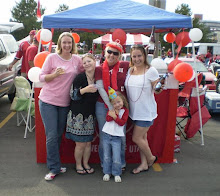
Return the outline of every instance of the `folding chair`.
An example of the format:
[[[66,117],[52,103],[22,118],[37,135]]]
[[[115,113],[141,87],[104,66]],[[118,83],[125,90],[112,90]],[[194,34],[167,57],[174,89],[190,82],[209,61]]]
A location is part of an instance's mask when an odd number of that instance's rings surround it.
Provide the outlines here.
[[[191,117],[190,110],[190,100],[192,92],[192,89],[196,87],[196,83],[195,79],[193,80],[185,83],[183,89],[179,92],[178,97],[178,103],[176,119],[176,126],[185,139],[187,139],[187,137],[185,133],[184,132],[185,127],[186,123],[185,120],[190,118]],[[198,74],[198,83],[200,84],[202,80],[202,74]]]
[[[35,126],[36,125],[32,126],[32,117],[34,117],[35,111],[34,97],[33,99],[32,96],[32,90],[30,84],[27,79],[22,76],[16,76],[14,82],[16,89],[16,95],[11,105],[11,109],[12,111],[16,111],[17,115],[17,126],[20,126],[23,121],[27,128],[25,130],[24,138],[26,138],[27,130],[30,132],[31,132],[34,130]],[[31,107],[30,110],[30,115],[28,116],[29,107]],[[27,123],[28,121],[28,125]]]
[[[190,106],[189,104],[190,110],[190,117],[187,121],[184,131],[186,135],[187,138],[191,138],[199,131],[201,135],[200,126],[200,121],[198,104],[197,89],[193,87],[190,100]],[[201,125],[203,126],[211,117],[211,116],[208,110],[205,105],[205,95],[207,88],[207,86],[206,86],[202,88],[199,88],[199,92],[200,106],[199,106],[201,109]]]

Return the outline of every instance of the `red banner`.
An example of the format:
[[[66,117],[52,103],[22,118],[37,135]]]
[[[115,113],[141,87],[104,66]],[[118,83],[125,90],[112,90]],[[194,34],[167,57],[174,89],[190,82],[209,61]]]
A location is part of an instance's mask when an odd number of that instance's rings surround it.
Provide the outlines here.
[[[41,14],[40,5],[40,0],[38,0],[37,9],[37,17],[40,18],[41,18]]]

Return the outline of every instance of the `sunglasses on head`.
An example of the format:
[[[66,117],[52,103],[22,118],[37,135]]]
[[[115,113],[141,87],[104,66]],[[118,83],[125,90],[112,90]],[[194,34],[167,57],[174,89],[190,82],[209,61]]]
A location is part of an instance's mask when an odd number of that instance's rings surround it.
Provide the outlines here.
[[[112,55],[119,56],[119,52],[115,52],[111,50],[107,50],[108,55],[109,54],[113,54],[112,53],[114,54]]]

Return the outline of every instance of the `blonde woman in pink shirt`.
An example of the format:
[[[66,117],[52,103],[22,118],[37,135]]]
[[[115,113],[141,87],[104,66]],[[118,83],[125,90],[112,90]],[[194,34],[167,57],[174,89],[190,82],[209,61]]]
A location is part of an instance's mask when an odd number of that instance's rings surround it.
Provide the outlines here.
[[[45,180],[53,180],[57,174],[66,172],[66,168],[62,167],[61,166],[59,151],[62,135],[65,129],[67,118],[67,114],[69,110],[70,98],[69,92],[73,81],[76,75],[82,71],[82,62],[81,58],[76,55],[76,45],[72,36],[71,33],[65,32],[59,36],[57,44],[57,49],[56,53],[50,54],[45,61],[40,76],[40,81],[45,83],[40,93],[39,98],[39,106],[41,115],[45,129],[46,138],[47,158],[47,165],[50,172],[45,176]]]

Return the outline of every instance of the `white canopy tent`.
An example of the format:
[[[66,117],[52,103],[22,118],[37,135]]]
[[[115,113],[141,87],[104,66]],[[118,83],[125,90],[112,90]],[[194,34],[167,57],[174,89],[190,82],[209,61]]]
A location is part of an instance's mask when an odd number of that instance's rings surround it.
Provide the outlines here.
[[[149,37],[142,34],[131,34],[127,33],[126,36],[127,37],[126,42],[124,45],[132,45],[137,44],[148,45],[149,43],[150,38]],[[110,42],[112,42],[112,34],[106,34],[93,40],[93,44],[106,44]]]

